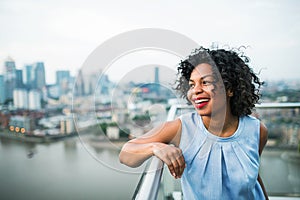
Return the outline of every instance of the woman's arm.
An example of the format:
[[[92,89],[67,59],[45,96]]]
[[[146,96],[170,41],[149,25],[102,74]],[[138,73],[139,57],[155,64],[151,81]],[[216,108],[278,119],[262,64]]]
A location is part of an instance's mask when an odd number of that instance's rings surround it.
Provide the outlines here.
[[[265,125],[261,123],[260,126],[260,137],[259,152],[260,157],[261,155],[263,150],[266,144],[268,137],[268,131]],[[258,177],[258,181],[260,184],[264,193],[265,199],[267,200],[269,199],[264,185],[262,180],[259,174]]]
[[[128,166],[132,167],[136,167],[140,166],[143,162],[152,156],[156,156],[162,160],[162,161],[167,164],[171,174],[176,178],[181,176],[185,167],[185,163],[182,154],[181,149],[178,148],[180,139],[181,126],[181,122],[179,119],[173,120],[175,121],[166,122],[155,128],[150,131],[144,135],[135,139],[128,141],[123,147],[119,155],[120,162]]]

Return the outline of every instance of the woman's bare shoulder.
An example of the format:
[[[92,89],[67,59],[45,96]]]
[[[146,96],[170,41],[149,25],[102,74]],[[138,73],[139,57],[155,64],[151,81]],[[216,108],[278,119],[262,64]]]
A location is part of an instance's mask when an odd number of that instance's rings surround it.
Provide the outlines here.
[[[179,144],[178,137],[179,137],[178,134],[180,134],[181,130],[181,120],[179,119],[175,119],[175,120],[164,122],[150,130],[150,131],[140,137],[136,138],[131,142],[144,143],[154,142],[171,143],[175,145],[176,145],[177,141]]]

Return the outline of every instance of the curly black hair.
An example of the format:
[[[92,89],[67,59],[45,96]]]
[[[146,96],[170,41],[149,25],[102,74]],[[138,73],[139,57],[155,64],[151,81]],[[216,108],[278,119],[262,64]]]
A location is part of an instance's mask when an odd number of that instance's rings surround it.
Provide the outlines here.
[[[232,114],[239,117],[251,114],[252,110],[259,101],[260,97],[260,89],[263,84],[258,77],[248,65],[250,59],[239,49],[233,49],[229,50],[221,49],[211,49],[200,47],[193,52],[188,56],[186,60],[180,62],[178,69],[177,67],[179,77],[176,81],[176,85],[175,90],[177,90],[181,96],[189,101],[187,97],[187,93],[189,89],[188,81],[192,72],[195,67],[202,63],[206,63],[216,67],[211,69],[217,69],[221,77],[225,87],[225,91],[232,91],[233,95],[230,99],[230,105]]]

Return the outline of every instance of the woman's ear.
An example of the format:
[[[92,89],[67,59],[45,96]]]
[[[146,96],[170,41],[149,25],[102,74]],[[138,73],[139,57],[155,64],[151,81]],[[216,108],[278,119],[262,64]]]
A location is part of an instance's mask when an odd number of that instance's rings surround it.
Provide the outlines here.
[[[233,92],[230,88],[227,92],[227,96],[232,97],[233,96]]]

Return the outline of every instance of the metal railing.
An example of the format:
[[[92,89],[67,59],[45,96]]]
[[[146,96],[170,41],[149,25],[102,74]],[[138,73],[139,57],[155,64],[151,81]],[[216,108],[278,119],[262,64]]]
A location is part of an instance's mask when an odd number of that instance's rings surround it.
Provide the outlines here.
[[[163,172],[164,164],[161,160],[156,157],[151,158],[148,162],[144,172],[141,177],[139,182],[137,186],[132,199],[135,200],[156,200],[158,195]],[[295,108],[300,109],[300,103],[264,103],[262,104],[256,105],[256,109],[260,109]],[[170,108],[168,115],[167,121],[173,120],[177,116],[184,113],[189,111],[193,111],[193,107],[185,105],[175,105]],[[300,199],[298,195],[294,196],[289,194],[281,194],[283,195],[270,197],[270,199],[280,199],[284,198],[291,199],[295,199],[299,200]],[[163,177],[167,180],[163,180],[168,182],[168,175]],[[174,189],[174,186],[169,187]]]
[[[158,158],[154,156],[148,161],[147,165],[137,186],[132,199],[135,200],[155,200],[157,199],[158,191],[160,186],[161,178],[163,171],[163,162]]]

